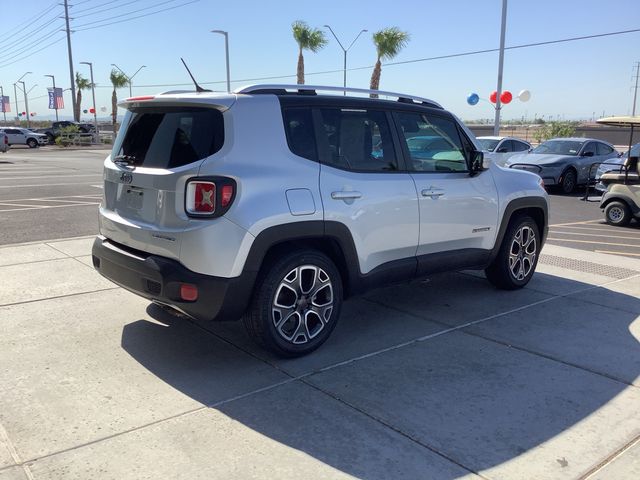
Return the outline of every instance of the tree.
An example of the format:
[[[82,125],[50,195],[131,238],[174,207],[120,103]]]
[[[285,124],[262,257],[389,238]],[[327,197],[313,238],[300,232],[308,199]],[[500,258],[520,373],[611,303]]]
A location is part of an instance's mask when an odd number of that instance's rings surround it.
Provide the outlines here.
[[[534,134],[534,138],[539,142],[549,139],[554,138],[570,137],[574,135],[576,130],[577,122],[547,122],[539,128],[537,130]]]
[[[112,99],[112,122],[114,134],[116,133],[117,113],[117,94],[116,90],[125,87],[128,83],[128,78],[121,72],[113,68],[110,74],[110,80],[113,86]]]
[[[75,80],[77,92],[76,93],[76,104],[74,113],[74,117],[75,121],[80,121],[81,108],[82,96],[82,90],[86,90],[90,89],[92,85],[89,80],[85,78],[78,72],[76,72]]]
[[[308,50],[314,53],[323,48],[327,43],[326,37],[323,31],[308,26],[306,22],[298,20],[292,23],[293,36],[299,47],[299,53],[297,67],[297,84],[305,84],[304,73],[304,63],[303,50]]]
[[[401,49],[405,47],[410,38],[409,32],[404,32],[395,26],[378,31],[372,35],[373,40],[377,53],[377,60],[371,77],[370,86],[370,90],[378,90],[379,88],[381,73],[381,60],[389,60],[393,58],[399,53]],[[371,98],[377,98],[377,95],[372,93]]]

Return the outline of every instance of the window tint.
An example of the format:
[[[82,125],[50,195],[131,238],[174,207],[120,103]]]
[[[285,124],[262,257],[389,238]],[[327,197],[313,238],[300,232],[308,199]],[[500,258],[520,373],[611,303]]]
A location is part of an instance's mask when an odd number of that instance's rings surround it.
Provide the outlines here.
[[[323,163],[344,169],[355,171],[398,171],[398,163],[394,150],[389,126],[386,115],[383,111],[352,109],[325,108],[320,110],[322,121],[321,130],[327,135],[322,140],[327,142],[326,157],[322,159]]]
[[[220,150],[224,141],[224,129],[222,112],[211,108],[189,107],[147,107],[128,111],[116,139],[112,153],[112,159],[121,154],[131,157],[131,163],[137,166],[156,168],[173,168],[191,163],[205,158]]]
[[[499,153],[507,153],[512,152],[514,151],[513,142],[510,140],[506,140],[502,142],[498,148]]]
[[[594,142],[589,142],[585,147],[583,151],[582,150],[582,155],[584,155],[589,152],[593,152],[594,155],[596,155],[596,143]]]
[[[513,140],[515,141],[512,141],[513,145],[513,151],[516,152],[525,151],[529,150],[530,146],[528,144],[518,141]]]
[[[312,112],[310,108],[288,108],[283,111],[284,124],[287,140],[290,150],[297,155],[314,161],[318,161],[314,129],[312,117]]]
[[[603,143],[597,143],[597,155],[608,155],[612,153],[613,152],[613,148]]]
[[[456,124],[451,120],[436,116],[428,117],[424,114],[412,113],[399,113],[395,114],[402,131],[411,160],[409,169],[416,171],[429,172],[467,172],[467,166],[461,141]]]

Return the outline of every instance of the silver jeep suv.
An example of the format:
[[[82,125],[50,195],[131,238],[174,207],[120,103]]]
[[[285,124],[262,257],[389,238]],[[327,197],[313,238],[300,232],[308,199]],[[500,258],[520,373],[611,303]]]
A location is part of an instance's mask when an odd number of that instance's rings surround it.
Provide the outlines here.
[[[384,284],[404,282],[445,270],[484,269],[488,280],[501,289],[522,288],[532,278],[548,228],[548,199],[539,177],[531,173],[501,168],[484,161],[472,134],[456,117],[431,100],[389,92],[374,92],[395,100],[324,94],[318,92],[346,90],[334,87],[264,85],[247,87],[228,94],[177,92],[129,98],[119,104],[127,111],[111,154],[104,163],[104,198],[100,208],[100,235],[93,245],[93,264],[101,274],[130,291],[201,321],[242,319],[251,338],[281,356],[299,356],[313,351],[328,338],[338,321],[343,299]],[[374,93],[365,90],[345,89],[351,94]]]

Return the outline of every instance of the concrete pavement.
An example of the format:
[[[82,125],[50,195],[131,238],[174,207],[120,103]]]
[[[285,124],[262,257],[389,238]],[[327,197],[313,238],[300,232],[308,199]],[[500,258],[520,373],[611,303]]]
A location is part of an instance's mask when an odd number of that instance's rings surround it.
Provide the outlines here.
[[[385,288],[347,302],[332,338],[315,354],[296,360],[280,360],[250,344],[238,322],[203,327],[172,315],[101,278],[90,265],[90,237],[0,247],[0,480],[29,479],[249,478],[572,479],[640,479],[640,260],[547,245],[535,276],[527,288],[514,292],[495,291],[477,272],[447,273],[415,284]]]

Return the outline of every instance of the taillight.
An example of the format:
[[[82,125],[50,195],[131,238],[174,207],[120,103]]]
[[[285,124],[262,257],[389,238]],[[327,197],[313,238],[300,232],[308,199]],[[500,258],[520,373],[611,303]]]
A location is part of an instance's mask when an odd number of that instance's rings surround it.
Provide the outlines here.
[[[185,210],[188,215],[194,217],[206,217],[208,218],[221,216],[228,210],[234,200],[236,188],[236,182],[230,178],[222,177],[202,177],[191,179],[187,182],[185,196]]]

